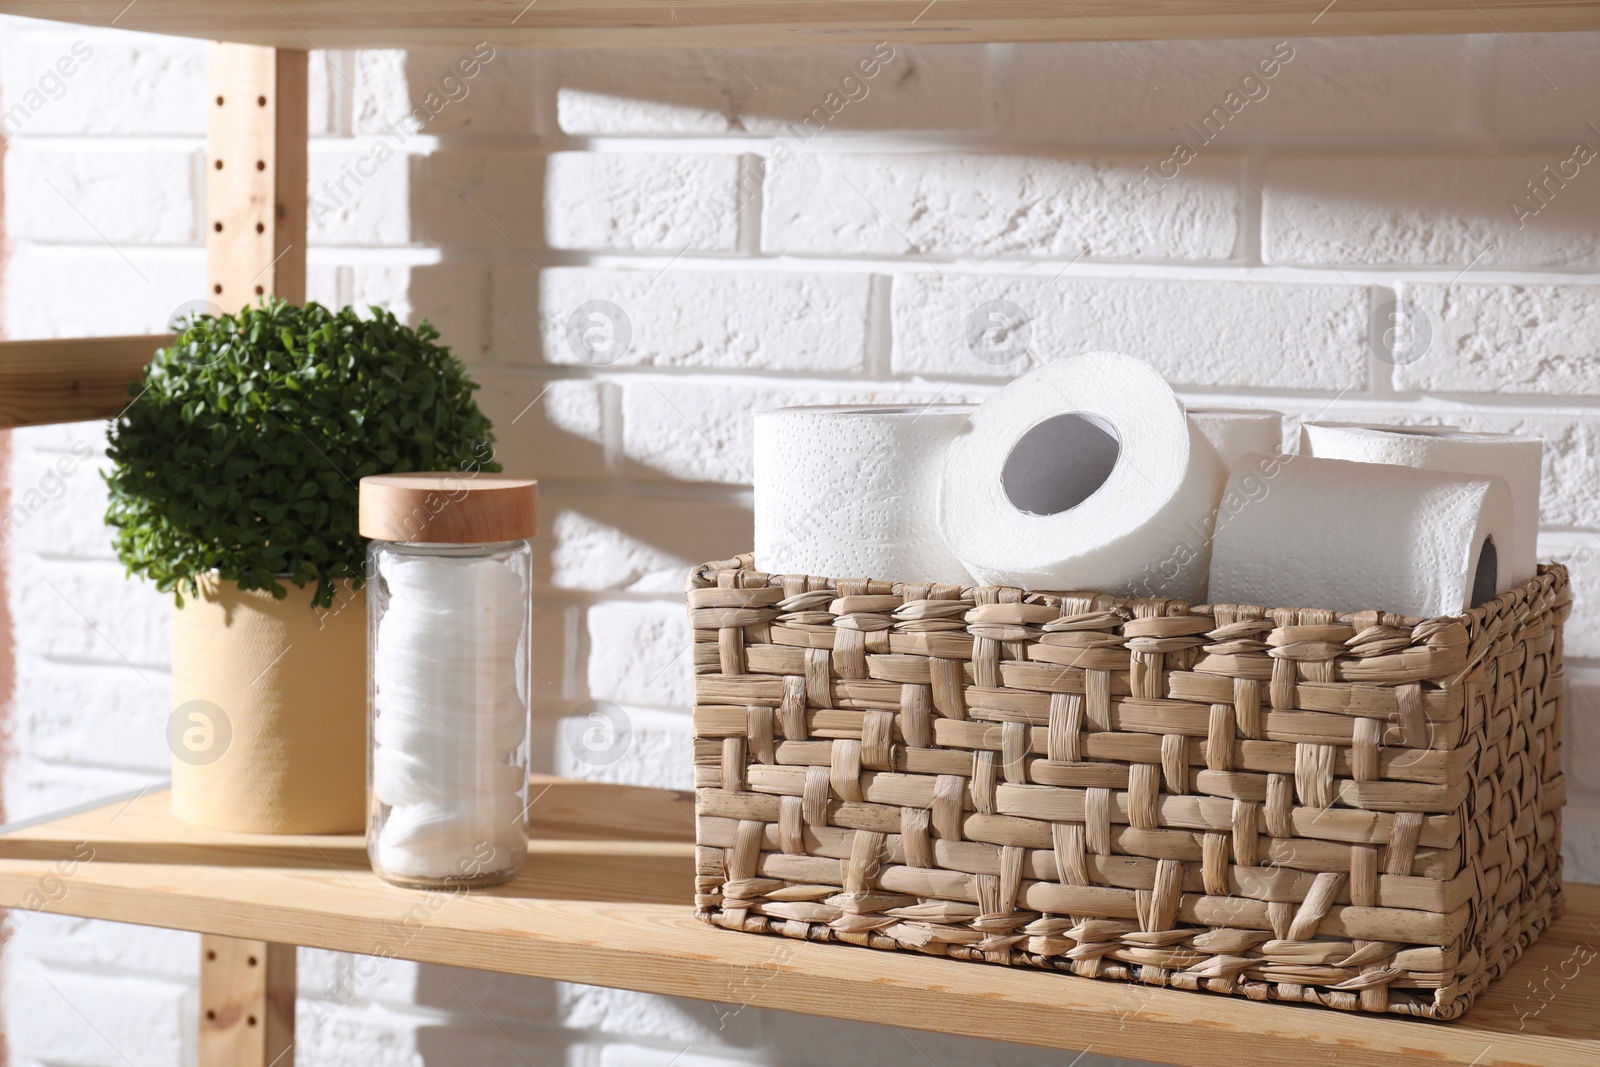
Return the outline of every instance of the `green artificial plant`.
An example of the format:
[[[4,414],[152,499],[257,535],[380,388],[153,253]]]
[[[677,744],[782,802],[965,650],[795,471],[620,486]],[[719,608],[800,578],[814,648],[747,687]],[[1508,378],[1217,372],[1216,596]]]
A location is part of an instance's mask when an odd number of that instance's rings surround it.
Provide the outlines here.
[[[198,594],[196,578],[212,570],[246,590],[269,590],[281,600],[288,592],[278,579],[314,586],[312,606],[331,606],[339,579],[362,580],[367,541],[358,534],[358,483],[366,474],[417,471],[495,471],[490,424],[471,396],[477,385],[425,320],[415,331],[376,306],[367,320],[350,307],[336,312],[313,302],[301,307],[271,298],[233,315],[195,315],[186,320],[173,344],[156,352],[142,380],[129,386],[129,405],[111,428],[108,523],[116,528],[115,547],[128,571],[150,578],[162,592]]]

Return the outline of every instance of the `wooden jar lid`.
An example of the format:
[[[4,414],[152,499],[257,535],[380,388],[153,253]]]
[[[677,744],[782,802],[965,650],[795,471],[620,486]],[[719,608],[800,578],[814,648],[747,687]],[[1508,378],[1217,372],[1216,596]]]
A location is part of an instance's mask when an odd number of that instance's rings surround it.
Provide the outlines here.
[[[359,533],[365,537],[398,542],[459,544],[489,543],[532,538],[536,532],[537,480],[488,473],[430,472],[364,476],[359,483]]]

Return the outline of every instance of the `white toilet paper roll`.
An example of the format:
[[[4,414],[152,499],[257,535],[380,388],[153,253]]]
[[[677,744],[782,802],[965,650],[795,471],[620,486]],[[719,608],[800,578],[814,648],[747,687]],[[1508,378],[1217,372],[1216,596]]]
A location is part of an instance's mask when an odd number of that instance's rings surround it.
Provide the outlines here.
[[[1510,543],[1501,549],[1511,566],[1507,588],[1530,580],[1537,570],[1537,539],[1540,517],[1542,439],[1432,427],[1351,425],[1308,423],[1301,427],[1301,453],[1317,457],[1403,465],[1429,470],[1454,471],[1483,476],[1503,476],[1510,489],[1513,513]]]
[[[1210,527],[1226,476],[1224,464],[1159,374],[1141,360],[1114,353],[1092,353],[1051,362],[1010,383],[987,401],[973,417],[971,430],[953,441],[947,455],[939,503],[940,527],[952,550],[980,582],[1045,590],[1096,590],[1123,595],[1202,599],[1207,571]]]
[[[1248,604],[1271,608],[1319,608],[1345,612],[1380,610],[1417,617],[1452,616],[1508,587],[1510,568],[1502,547],[1510,543],[1513,525],[1510,489],[1502,478],[1301,456],[1283,457],[1258,454],[1246,456],[1229,480],[1217,521],[1210,571],[1210,601],[1215,604]]]
[[[1257,452],[1272,454],[1282,452],[1282,413],[1264,409],[1188,408],[1189,416],[1230,469],[1246,454]]]
[[[971,585],[971,578],[939,534],[936,508],[940,472],[949,441],[966,428],[972,407],[966,405],[798,407],[756,413],[754,443],[754,520],[756,569],[771,573],[797,573],[836,578],[858,577]]]

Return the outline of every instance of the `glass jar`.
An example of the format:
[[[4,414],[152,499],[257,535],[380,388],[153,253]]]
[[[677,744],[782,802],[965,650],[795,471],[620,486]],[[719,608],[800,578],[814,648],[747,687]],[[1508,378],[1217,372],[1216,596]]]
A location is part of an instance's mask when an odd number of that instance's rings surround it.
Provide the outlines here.
[[[368,853],[374,870],[388,882],[420,889],[495,885],[515,877],[526,856],[531,605],[530,582],[535,484],[527,480],[463,475],[376,475],[361,482],[361,532],[368,537],[369,670]]]

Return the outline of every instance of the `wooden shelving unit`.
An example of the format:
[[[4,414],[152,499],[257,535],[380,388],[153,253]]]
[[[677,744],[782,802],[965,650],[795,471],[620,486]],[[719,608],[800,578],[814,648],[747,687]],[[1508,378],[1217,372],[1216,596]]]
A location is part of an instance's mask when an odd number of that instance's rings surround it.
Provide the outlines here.
[[[460,45],[487,39],[495,43],[574,47],[731,46],[878,41],[973,42],[1556,31],[1600,28],[1600,7],[1587,0],[1255,0],[1076,0],[1070,3],[1045,0],[719,0],[389,0],[139,0],[3,0],[0,11],[26,16],[291,49]]]
[[[207,832],[175,821],[161,792],[0,832],[0,905],[202,932],[200,1064],[293,1067],[294,945],[308,945],[705,999],[986,1037],[1000,1032],[1030,1044],[1200,1065],[1386,1065],[1404,1060],[1470,1067],[1600,1064],[1600,969],[1585,965],[1600,927],[1600,887],[1567,885],[1568,912],[1461,1021],[1443,1024],[1348,1014],[849,948],[728,933],[692,919],[692,797],[652,790],[541,780],[528,870],[513,884],[454,898],[389,888],[372,875],[360,837],[267,837]],[[210,55],[207,167],[208,298],[233,309],[267,293],[303,300],[306,233],[306,49],[471,45],[582,47],[813,45],[883,41],[933,43],[1600,30],[1600,0],[814,0],[78,0],[0,0],[0,13],[216,40]],[[130,403],[125,389],[166,336],[0,342],[0,427],[115,417]]]
[[[165,793],[158,791],[0,834],[0,906],[25,907],[48,875],[59,887],[47,911],[542,977],[713,1001],[985,1037],[1001,1032],[1022,1043],[1203,1067],[1298,1067],[1327,1058],[1340,1067],[1387,1067],[1401,1061],[1465,1067],[1569,1067],[1600,1062],[1600,1034],[1591,1015],[1600,997],[1600,969],[1583,965],[1600,919],[1600,887],[1567,885],[1568,913],[1459,1022],[1437,1023],[1273,1004],[940,959],[730,932],[701,924],[692,915],[692,794],[553,779],[534,779],[530,853],[524,873],[509,885],[454,895],[427,895],[387,886],[371,872],[360,836],[278,837],[201,830],[173,820]]]

